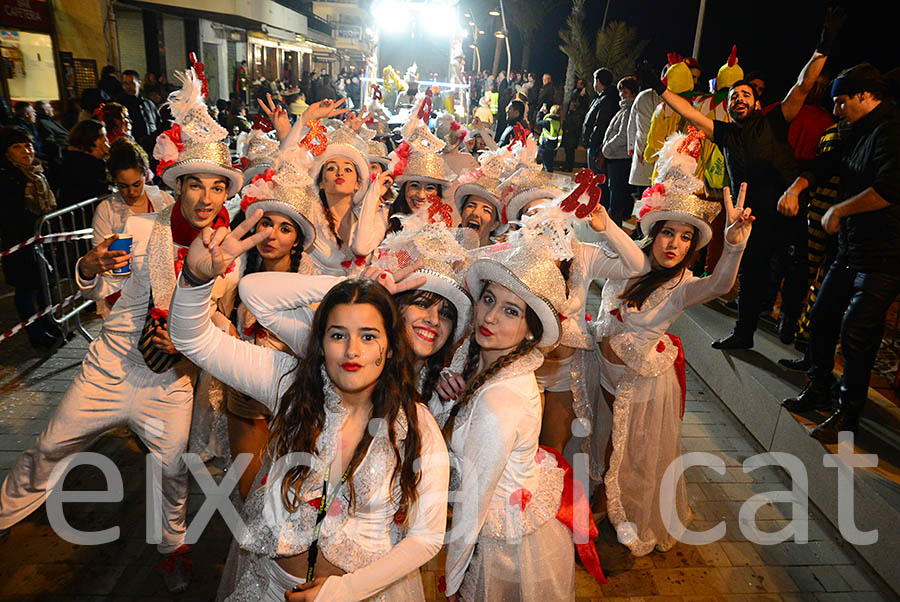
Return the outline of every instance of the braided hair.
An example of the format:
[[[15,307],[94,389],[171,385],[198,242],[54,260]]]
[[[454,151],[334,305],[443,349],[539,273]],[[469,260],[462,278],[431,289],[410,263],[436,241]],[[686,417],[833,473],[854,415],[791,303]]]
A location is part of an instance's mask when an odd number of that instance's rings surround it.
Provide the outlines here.
[[[326,161],[323,165],[318,174],[316,179],[316,183],[319,188],[319,195],[323,210],[331,232],[337,241],[339,246],[343,246],[343,242],[338,234],[337,225],[333,214],[328,204],[324,190],[321,185],[324,178],[325,165],[331,161]],[[356,176],[358,181],[360,176],[357,170]],[[360,182],[361,187],[366,184],[361,182]],[[354,169],[357,169],[355,162],[354,165]]]
[[[543,334],[543,325],[534,310],[526,304],[525,309],[525,319],[531,334],[531,339],[524,337],[513,350],[496,360],[479,374],[475,376],[482,348],[476,341],[476,337],[474,331],[469,340],[469,348],[461,377],[469,384],[451,410],[449,418],[442,430],[446,440],[453,433],[455,418],[470,400],[473,395],[491,378],[503,369],[536,348]]]

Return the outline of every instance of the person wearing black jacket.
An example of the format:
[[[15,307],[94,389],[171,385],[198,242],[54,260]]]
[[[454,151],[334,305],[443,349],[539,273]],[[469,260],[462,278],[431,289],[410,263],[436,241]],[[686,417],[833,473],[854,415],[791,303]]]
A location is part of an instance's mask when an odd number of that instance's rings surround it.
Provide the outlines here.
[[[604,67],[594,71],[594,89],[598,95],[591,104],[584,121],[582,136],[587,153],[588,168],[597,173],[605,173],[605,163],[602,153],[603,138],[610,122],[620,107],[617,90],[613,84],[613,73]]]
[[[132,122],[132,136],[151,157],[156,141],[156,136],[165,129],[156,106],[150,99],[141,96],[141,82],[139,74],[133,70],[124,70],[122,84],[123,92],[116,100],[127,108]]]
[[[525,104],[519,100],[511,100],[505,109],[506,124],[498,141],[498,145],[501,147],[508,145],[512,140],[514,136],[514,126],[521,123],[524,127]]]
[[[810,316],[810,366],[807,386],[797,398],[785,400],[784,404],[791,412],[830,408],[835,348],[840,339],[844,363],[837,409],[830,417],[811,432],[811,436],[825,443],[836,443],[840,431],[856,431],[862,409],[867,399],[869,379],[882,338],[887,310],[900,292],[900,110],[884,97],[886,86],[880,72],[869,64],[861,64],[844,71],[834,81],[831,94],[834,100],[834,114],[849,126],[840,148],[815,164],[816,170],[802,175],[810,185],[834,172],[841,174],[838,200],[822,217],[823,228],[829,235],[839,231],[837,256],[826,274]]]

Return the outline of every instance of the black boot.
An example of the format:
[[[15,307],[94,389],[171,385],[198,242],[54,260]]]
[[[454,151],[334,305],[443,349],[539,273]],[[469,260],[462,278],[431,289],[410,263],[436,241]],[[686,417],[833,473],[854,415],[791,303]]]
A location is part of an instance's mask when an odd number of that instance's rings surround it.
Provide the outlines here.
[[[838,434],[842,431],[851,431],[856,433],[858,428],[859,419],[865,400],[846,400],[842,398],[839,402],[839,408],[828,419],[816,427],[809,435],[823,443],[830,444],[834,444],[838,442]]]
[[[782,406],[789,411],[796,413],[802,413],[817,409],[829,409],[833,407],[835,398],[833,394],[832,383],[832,379],[816,379],[809,380],[804,388],[797,397],[784,399]]]
[[[778,364],[790,371],[799,372],[807,372],[811,365],[810,360],[805,356],[798,359],[782,359],[778,360]]]
[[[724,338],[716,340],[711,344],[712,348],[721,350],[744,349],[749,349],[753,347],[753,335],[748,336],[744,336],[735,331],[728,336]]]
[[[794,340],[797,327],[797,320],[782,313],[779,318],[777,330],[780,341],[785,344],[791,344]]]

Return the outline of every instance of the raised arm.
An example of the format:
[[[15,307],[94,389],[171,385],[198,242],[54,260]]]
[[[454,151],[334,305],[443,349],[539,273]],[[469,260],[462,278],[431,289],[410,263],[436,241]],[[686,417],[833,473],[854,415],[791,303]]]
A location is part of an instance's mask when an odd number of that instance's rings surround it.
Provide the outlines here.
[[[262,272],[243,277],[239,284],[239,294],[242,302],[261,325],[272,332],[288,345],[295,354],[302,354],[305,349],[314,311],[309,306],[320,301],[331,288],[346,278],[342,277],[301,275],[293,273],[273,272]]]
[[[707,137],[712,137],[713,133],[713,120],[696,109],[690,101],[667,89],[661,92],[657,89],[666,103],[676,112],[699,130],[705,133]]]
[[[618,279],[629,278],[645,272],[649,269],[649,260],[647,256],[637,245],[621,228],[611,221],[605,211],[601,214],[599,210],[591,218],[591,228],[604,234],[607,242],[617,256],[612,258],[599,246],[586,243],[582,245],[583,258],[585,262],[587,279],[601,278],[609,278]],[[601,221],[605,222],[601,228]]]
[[[807,96],[814,86],[844,22],[847,15],[841,7],[835,7],[827,10],[820,38],[814,53],[802,70],[795,85],[791,88],[782,102],[781,107],[785,120],[789,122],[795,118],[803,105]]]
[[[410,509],[408,521],[409,528],[405,537],[386,554],[371,564],[345,575],[329,577],[323,585],[316,599],[329,600],[367,600],[392,583],[416,570],[436,555],[442,546],[446,526],[447,498],[449,479],[449,457],[440,431],[433,418],[424,406],[417,404],[419,432],[422,440],[419,464],[415,469],[420,471],[421,479],[417,487],[418,499]]]
[[[382,206],[381,195],[383,184],[392,177],[391,172],[385,170],[375,180],[371,182],[361,204],[359,216],[351,232],[349,245],[355,255],[367,256],[371,253],[381,244],[387,232],[388,224],[388,206]]]

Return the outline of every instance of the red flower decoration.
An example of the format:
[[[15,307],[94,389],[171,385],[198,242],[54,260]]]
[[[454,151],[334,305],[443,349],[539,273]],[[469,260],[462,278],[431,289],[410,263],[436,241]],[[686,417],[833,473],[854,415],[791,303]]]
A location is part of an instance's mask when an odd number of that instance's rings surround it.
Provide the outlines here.
[[[666,190],[663,184],[657,183],[650,187],[645,190],[642,195],[642,199],[647,198],[657,193],[661,195],[665,195]]]
[[[183,151],[184,147],[184,143],[182,139],[182,134],[181,130],[180,125],[176,123],[169,129],[163,132],[176,146],[179,152]]]
[[[157,165],[156,172],[157,176],[161,177],[166,168],[174,164],[176,162],[173,160],[160,160]]]
[[[601,186],[606,182],[606,174],[596,174],[587,168],[576,174],[575,181],[578,185],[560,204],[560,208],[566,212],[573,212],[578,219],[583,219],[591,215],[600,203],[602,192]],[[581,198],[585,195],[589,196],[587,203],[582,203]]]
[[[645,215],[646,214],[656,208],[648,204],[644,204],[639,211],[638,220],[639,222]]]
[[[585,313],[585,320],[589,322],[592,321],[592,317],[589,313]]]
[[[149,310],[149,314],[152,319],[159,321],[168,318],[168,310],[160,308],[154,307]]]
[[[446,580],[445,576],[441,576],[438,580],[438,585],[437,583],[438,591],[442,594],[446,592]]]
[[[182,271],[184,262],[187,256],[189,249],[187,248],[178,248],[176,256],[174,263],[174,267],[176,278],[179,276],[181,271]]]
[[[610,310],[610,314],[614,316],[621,322],[623,322],[623,319],[620,312],[619,308],[612,308],[614,309]]]
[[[533,496],[529,490],[523,488],[515,491],[509,496],[509,505],[514,506],[519,505],[522,511],[524,511],[527,505],[531,500]]]
[[[257,197],[248,196],[244,196],[241,202],[240,206],[242,211],[246,214],[249,206],[254,202],[259,201]]]
[[[201,83],[201,92],[203,97],[207,98],[209,94],[208,85],[208,81],[204,73],[205,67],[203,63],[199,61],[195,53],[191,51],[189,57],[193,65],[194,71]]]
[[[261,480],[261,485],[265,485],[267,481],[268,474],[264,474]]]
[[[662,352],[666,349],[666,345],[663,341],[659,341],[656,347],[656,351],[661,353]]]
[[[250,164],[250,159],[246,157],[241,157],[239,163],[241,169],[244,170],[248,168]]]
[[[705,133],[696,129],[694,126],[688,126],[687,131],[687,137],[682,141],[676,152],[690,154],[695,160],[699,158],[701,150],[701,143],[706,137]]]

